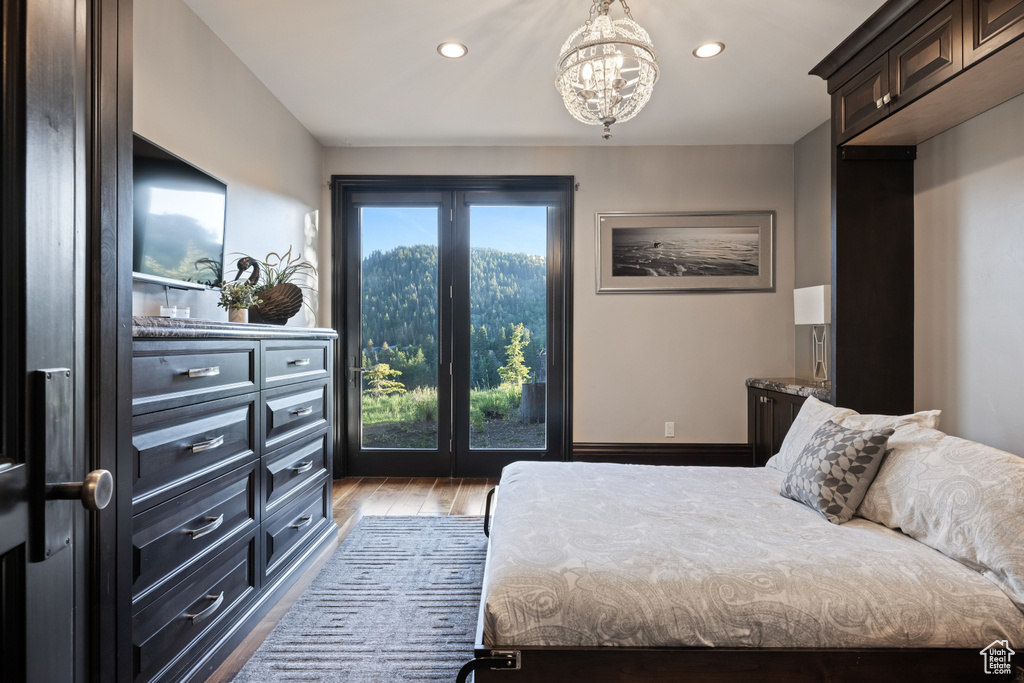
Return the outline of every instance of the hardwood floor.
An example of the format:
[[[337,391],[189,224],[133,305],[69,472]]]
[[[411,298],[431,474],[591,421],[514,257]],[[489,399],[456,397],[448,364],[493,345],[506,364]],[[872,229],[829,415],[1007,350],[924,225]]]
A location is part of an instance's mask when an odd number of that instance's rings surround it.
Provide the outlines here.
[[[313,565],[294,585],[217,670],[207,679],[207,683],[225,683],[233,678],[303,591],[307,588],[331,555],[364,515],[420,515],[435,516],[484,514],[487,492],[499,483],[497,479],[470,478],[435,478],[356,477],[333,481],[333,504],[334,518],[339,528],[337,541],[327,548]]]

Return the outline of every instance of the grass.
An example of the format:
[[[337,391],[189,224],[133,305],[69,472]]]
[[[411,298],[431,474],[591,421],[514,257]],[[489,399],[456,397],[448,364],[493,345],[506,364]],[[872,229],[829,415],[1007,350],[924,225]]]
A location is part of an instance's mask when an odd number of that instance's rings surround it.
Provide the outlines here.
[[[376,424],[388,422],[410,423],[415,422],[437,422],[437,389],[421,387],[406,393],[377,397],[370,395],[364,395],[362,405],[363,410],[362,421],[364,425]],[[482,390],[470,390],[470,418],[473,425],[479,428],[489,419],[507,419],[518,417],[521,401],[521,389],[504,385],[497,388]]]
[[[369,448],[420,448],[431,449],[437,447],[437,411],[438,399],[436,389],[419,388],[407,393],[378,397],[363,395],[363,446]],[[496,388],[470,391],[471,448],[543,448],[545,441],[545,425],[533,424],[522,423],[519,418],[522,395],[521,387],[514,389],[507,385]]]
[[[430,388],[418,388],[406,393],[377,397],[364,394],[362,404],[363,413],[362,420],[364,425],[391,422],[437,422],[437,390]]]

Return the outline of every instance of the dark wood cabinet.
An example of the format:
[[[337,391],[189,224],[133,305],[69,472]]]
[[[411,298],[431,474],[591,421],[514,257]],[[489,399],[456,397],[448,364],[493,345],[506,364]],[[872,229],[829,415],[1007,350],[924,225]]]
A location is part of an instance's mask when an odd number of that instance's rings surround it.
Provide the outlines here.
[[[1024,0],[889,0],[810,71],[825,80],[832,99],[832,277],[833,296],[831,338],[833,403],[862,412],[896,414],[913,411],[914,379],[914,162],[919,144],[1024,93]]]
[[[320,338],[301,338],[302,332],[278,331],[275,338],[220,339],[198,334],[193,338],[135,339],[133,370],[133,468],[130,564],[132,682],[202,681],[259,620],[336,534],[331,508],[333,331],[318,331]]]
[[[914,146],[1024,92],[1024,24],[1024,0],[920,0],[914,4],[899,0],[889,0],[876,14],[810,72],[826,79],[833,99],[833,126],[836,143],[863,146]]]
[[[840,139],[848,139],[858,134],[887,116],[889,112],[889,55],[884,54],[835,93],[835,112],[834,123],[838,128],[837,132]]]
[[[994,51],[1024,35],[1024,0],[965,0],[963,10],[964,44],[964,65],[970,65]]]
[[[833,117],[838,140],[844,143],[959,73],[963,67],[962,12],[961,0],[952,0],[934,13],[925,21],[835,91]]]
[[[963,66],[962,19],[961,0],[953,0],[934,15],[920,27],[898,43],[888,52],[890,97],[890,112],[894,112],[959,73]]]
[[[779,452],[783,441],[804,402],[807,397],[787,393],[748,386],[748,439],[752,449],[754,467],[763,467],[769,458]]]

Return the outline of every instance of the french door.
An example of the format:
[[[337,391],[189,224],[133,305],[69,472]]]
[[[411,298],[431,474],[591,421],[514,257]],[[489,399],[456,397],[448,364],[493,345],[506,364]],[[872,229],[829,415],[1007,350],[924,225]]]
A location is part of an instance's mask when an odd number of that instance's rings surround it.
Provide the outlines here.
[[[461,177],[335,177],[333,181],[337,272],[334,313],[342,337],[338,392],[345,432],[344,469],[348,475],[446,476],[496,476],[504,465],[516,460],[562,459],[567,450],[569,234],[572,178],[566,177],[465,178]]]

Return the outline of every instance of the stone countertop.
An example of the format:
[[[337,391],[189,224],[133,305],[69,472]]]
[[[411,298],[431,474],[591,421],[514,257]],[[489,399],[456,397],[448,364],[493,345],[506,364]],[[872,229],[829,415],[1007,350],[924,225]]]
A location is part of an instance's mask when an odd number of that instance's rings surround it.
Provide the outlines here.
[[[827,402],[831,402],[831,381],[822,382],[798,378],[747,378],[746,385],[750,387],[802,396],[813,396],[817,399]]]
[[[137,316],[132,319],[132,338],[175,339],[218,338],[250,339],[336,339],[339,335],[335,330],[326,328],[308,328],[246,323],[234,323],[182,318],[174,318]]]

